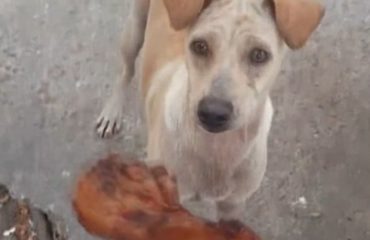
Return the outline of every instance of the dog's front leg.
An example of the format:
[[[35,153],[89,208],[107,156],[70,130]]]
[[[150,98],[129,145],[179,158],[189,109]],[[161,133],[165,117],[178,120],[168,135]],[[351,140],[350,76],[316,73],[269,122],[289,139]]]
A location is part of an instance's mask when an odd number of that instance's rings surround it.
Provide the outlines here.
[[[266,170],[267,162],[267,148],[268,134],[270,130],[271,122],[273,114],[273,109],[270,98],[268,98],[265,105],[265,109],[261,119],[260,126],[255,142],[254,147],[248,153],[240,166],[239,165],[233,176],[233,182],[234,184],[232,193],[224,200],[217,203],[218,218],[227,220],[234,219],[241,220],[244,210],[246,201],[257,191],[261,184]]]
[[[241,200],[237,200],[230,198],[232,199],[228,199],[221,201],[216,202],[217,218],[219,220],[240,220],[243,218],[243,214],[245,210],[246,201]]]
[[[226,220],[242,220],[247,201],[257,190],[260,186],[266,169],[267,159],[267,149],[266,145],[267,139],[265,136],[260,137],[257,142],[255,147],[252,151],[250,155],[243,162],[238,168],[233,177],[233,184],[234,182],[233,190],[229,196],[225,200],[217,202],[218,218]]]
[[[136,0],[132,2],[133,7],[128,18],[123,35],[122,54],[123,66],[122,73],[116,82],[111,96],[106,103],[102,111],[97,120],[96,129],[99,136],[103,137],[108,137],[113,135],[119,131],[122,123],[123,105],[125,94],[124,90],[125,90],[133,77],[135,72],[135,62],[139,52],[143,44],[147,18],[149,7],[149,0]]]

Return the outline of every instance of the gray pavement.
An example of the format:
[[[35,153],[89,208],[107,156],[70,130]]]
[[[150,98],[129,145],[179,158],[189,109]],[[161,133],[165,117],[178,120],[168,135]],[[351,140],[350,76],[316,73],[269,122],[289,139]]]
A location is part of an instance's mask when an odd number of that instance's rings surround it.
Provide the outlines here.
[[[119,49],[121,32],[125,25],[129,1],[117,0],[104,1],[94,0],[66,1],[38,0],[0,0],[0,181],[9,185],[15,194],[26,196],[42,207],[54,209],[66,219],[70,230],[71,239],[94,239],[87,236],[74,219],[70,204],[70,198],[75,175],[107,151],[142,153],[143,134],[139,131],[140,121],[136,111],[128,110],[124,120],[125,124],[124,134],[113,140],[100,140],[94,136],[93,124],[120,69]],[[276,113],[270,139],[268,172],[262,187],[246,206],[246,221],[267,240],[370,240],[370,28],[370,3],[362,0],[342,1],[326,0],[327,14],[322,25],[307,46],[302,51],[291,53],[280,75],[273,93],[273,97]],[[133,93],[129,103],[133,110],[138,103]]]

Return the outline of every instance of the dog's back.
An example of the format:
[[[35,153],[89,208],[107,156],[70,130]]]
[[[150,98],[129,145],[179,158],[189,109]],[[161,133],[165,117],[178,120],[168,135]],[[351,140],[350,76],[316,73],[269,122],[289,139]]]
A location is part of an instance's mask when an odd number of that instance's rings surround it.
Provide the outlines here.
[[[156,83],[150,83],[151,79],[153,79],[153,74],[166,64],[180,57],[184,54],[184,46],[185,30],[180,31],[176,31],[171,27],[166,9],[162,0],[151,0],[149,10],[145,34],[145,38],[142,51],[142,96],[146,96],[150,86]]]

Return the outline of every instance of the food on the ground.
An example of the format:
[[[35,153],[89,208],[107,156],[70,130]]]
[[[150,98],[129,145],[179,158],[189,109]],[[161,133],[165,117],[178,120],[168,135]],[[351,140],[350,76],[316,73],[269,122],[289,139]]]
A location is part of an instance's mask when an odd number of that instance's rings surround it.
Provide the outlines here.
[[[258,240],[259,238],[251,229],[236,221],[222,221],[218,223],[212,223],[194,216],[181,206],[179,202],[176,183],[174,179],[169,176],[165,168],[161,167],[148,168],[145,164],[136,161],[130,164],[124,163],[125,159],[118,155],[111,155],[105,159],[101,160],[78,180],[74,195],[73,204],[80,223],[89,233],[102,237],[115,240]]]

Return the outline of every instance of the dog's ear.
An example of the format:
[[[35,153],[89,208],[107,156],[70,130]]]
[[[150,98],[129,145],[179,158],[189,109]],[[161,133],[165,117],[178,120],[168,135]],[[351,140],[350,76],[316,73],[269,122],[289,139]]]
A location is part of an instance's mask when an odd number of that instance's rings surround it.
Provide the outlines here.
[[[303,47],[306,42],[312,33],[318,26],[325,13],[325,10],[322,4],[321,4],[316,0],[272,0],[275,19],[278,29],[281,35],[284,39],[288,46],[292,49],[297,49]]]
[[[163,0],[168,13],[171,25],[175,30],[180,30],[185,28],[193,22],[199,15],[203,9],[212,0]]]

